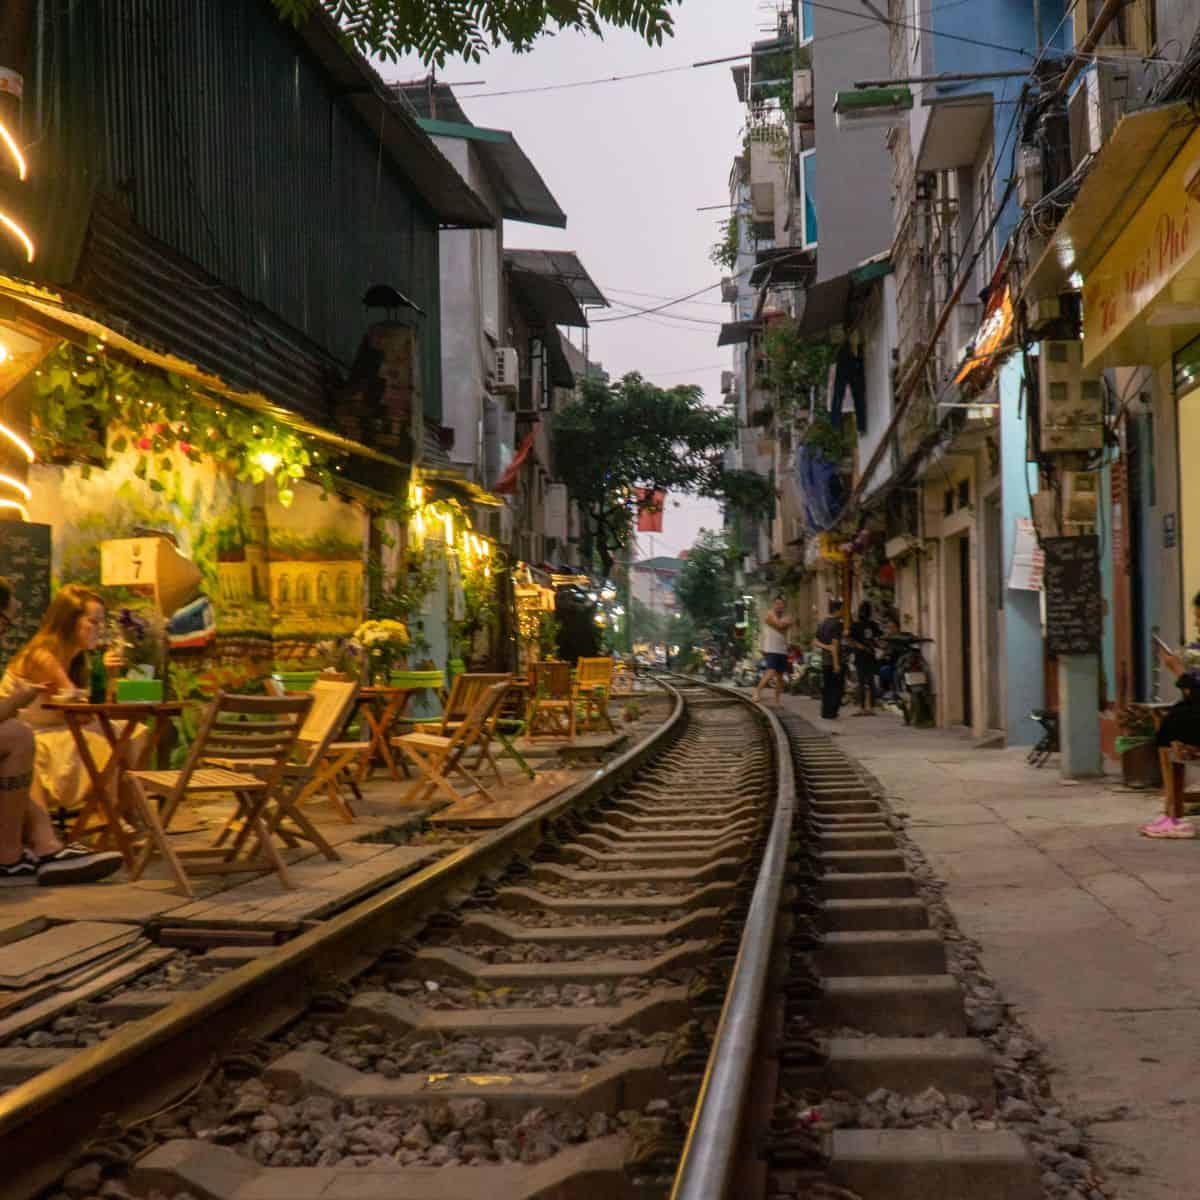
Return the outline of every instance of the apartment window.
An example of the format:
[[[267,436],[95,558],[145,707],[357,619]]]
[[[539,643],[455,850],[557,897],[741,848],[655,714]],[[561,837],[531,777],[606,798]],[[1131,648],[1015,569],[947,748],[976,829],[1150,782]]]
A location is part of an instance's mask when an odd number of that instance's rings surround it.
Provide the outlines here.
[[[995,230],[991,227],[995,215],[994,174],[994,155],[990,150],[976,174],[975,188],[976,212],[975,216],[976,234],[981,251],[978,263],[978,282],[980,292],[990,285],[996,267]]]
[[[799,16],[800,22],[799,38],[802,44],[810,42],[813,37],[813,10],[811,0],[801,0]]]
[[[818,232],[815,171],[815,149],[800,153],[801,209],[803,216],[802,245],[804,249],[815,248],[818,243]]]

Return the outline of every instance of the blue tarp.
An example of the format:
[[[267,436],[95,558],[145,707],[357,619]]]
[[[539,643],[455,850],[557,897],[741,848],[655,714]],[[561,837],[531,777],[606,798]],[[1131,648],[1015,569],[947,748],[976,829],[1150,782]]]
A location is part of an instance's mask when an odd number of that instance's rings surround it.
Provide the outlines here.
[[[846,497],[843,479],[836,465],[828,460],[822,451],[801,444],[795,452],[794,469],[797,482],[804,498],[805,516],[808,527],[813,532],[823,532],[832,528],[836,523],[844,506]]]

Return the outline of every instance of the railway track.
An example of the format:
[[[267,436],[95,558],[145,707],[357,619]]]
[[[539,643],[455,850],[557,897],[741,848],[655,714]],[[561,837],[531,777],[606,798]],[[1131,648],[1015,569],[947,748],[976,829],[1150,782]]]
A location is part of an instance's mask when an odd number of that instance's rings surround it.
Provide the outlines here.
[[[158,996],[164,1006],[0,1097],[0,1197],[28,1200],[40,1193],[118,1199],[121,1191],[222,1200],[302,1200],[378,1193],[396,1199],[723,1200],[734,1195],[867,1200],[1033,1200],[1042,1194],[1032,1157],[1014,1132],[989,1126],[995,1099],[988,1048],[965,1037],[962,999],[879,806],[850,762],[802,723],[784,726],[732,692],[678,683],[671,718],[646,740],[573,790],[311,931],[185,994]],[[894,1097],[941,1095],[960,1109],[955,1128],[850,1128],[825,1118],[837,1103],[883,1090]]]

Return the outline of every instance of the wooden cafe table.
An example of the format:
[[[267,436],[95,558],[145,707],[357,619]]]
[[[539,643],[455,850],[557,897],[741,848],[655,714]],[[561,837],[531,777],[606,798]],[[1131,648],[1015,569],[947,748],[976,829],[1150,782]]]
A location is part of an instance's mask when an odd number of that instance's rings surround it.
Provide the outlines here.
[[[119,782],[124,772],[146,768],[151,762],[172,717],[185,709],[183,701],[145,701],[93,703],[45,700],[42,707],[61,713],[74,741],[90,783],[83,805],[68,834],[69,841],[99,833],[102,845],[113,845],[122,855],[128,868],[133,865],[137,836],[127,831],[120,820]],[[110,746],[110,755],[103,767],[98,767],[84,731],[88,728],[98,728]],[[126,762],[125,757],[138,730],[145,725],[147,736],[134,761]],[[88,828],[93,815],[101,818],[100,824]]]
[[[390,742],[393,726],[404,714],[417,687],[371,685],[361,688],[357,700],[359,710],[370,731],[370,739],[364,741],[364,748],[355,783],[361,784],[373,767],[377,756],[383,761],[395,781],[401,781],[396,758],[392,753]],[[411,778],[411,772],[401,756],[398,766],[403,769],[405,778]]]

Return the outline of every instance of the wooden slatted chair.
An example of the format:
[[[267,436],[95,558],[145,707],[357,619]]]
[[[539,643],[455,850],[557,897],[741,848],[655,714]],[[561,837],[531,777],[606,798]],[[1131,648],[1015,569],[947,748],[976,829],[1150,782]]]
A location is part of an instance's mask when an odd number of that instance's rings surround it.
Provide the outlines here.
[[[443,705],[443,712],[440,718],[415,723],[413,732],[430,733],[445,737],[450,736],[467,718],[487,689],[497,683],[511,681],[511,675],[502,673],[460,673],[453,681],[449,694]]]
[[[576,705],[572,690],[570,663],[565,662],[541,661],[530,664],[530,690],[526,722],[526,734],[531,739],[537,736],[565,736],[573,742],[576,730]]]
[[[134,863],[130,879],[139,880],[155,851],[163,856],[183,893],[194,896],[189,875],[274,870],[285,887],[292,887],[283,858],[274,843],[268,823],[267,806],[274,799],[287,805],[284,774],[296,746],[301,727],[313,704],[312,695],[301,694],[284,698],[234,695],[221,692],[209,704],[183,767],[178,770],[146,770],[131,772],[145,794],[164,798],[160,813],[144,797],[140,798],[141,816],[152,833]],[[217,844],[206,849],[175,851],[164,836],[185,798],[216,795],[232,793],[236,807],[234,815],[245,826],[229,848]],[[211,759],[238,766],[207,766]]]
[[[407,799],[410,803],[423,804],[437,791],[441,791],[453,804],[463,798],[450,781],[457,776],[463,778],[477,791],[494,803],[495,797],[475,775],[474,770],[485,760],[496,766],[488,747],[501,706],[511,684],[506,680],[489,686],[463,721],[448,738],[430,733],[417,732],[394,738],[392,743],[411,757],[422,777],[413,787]],[[473,753],[476,759],[469,767],[467,760]]]
[[[582,708],[582,722],[585,729],[595,728],[598,722],[603,722],[615,734],[616,729],[608,710],[609,699],[611,694],[614,662],[610,657],[596,657],[578,659],[574,690],[574,698],[576,705]]]

